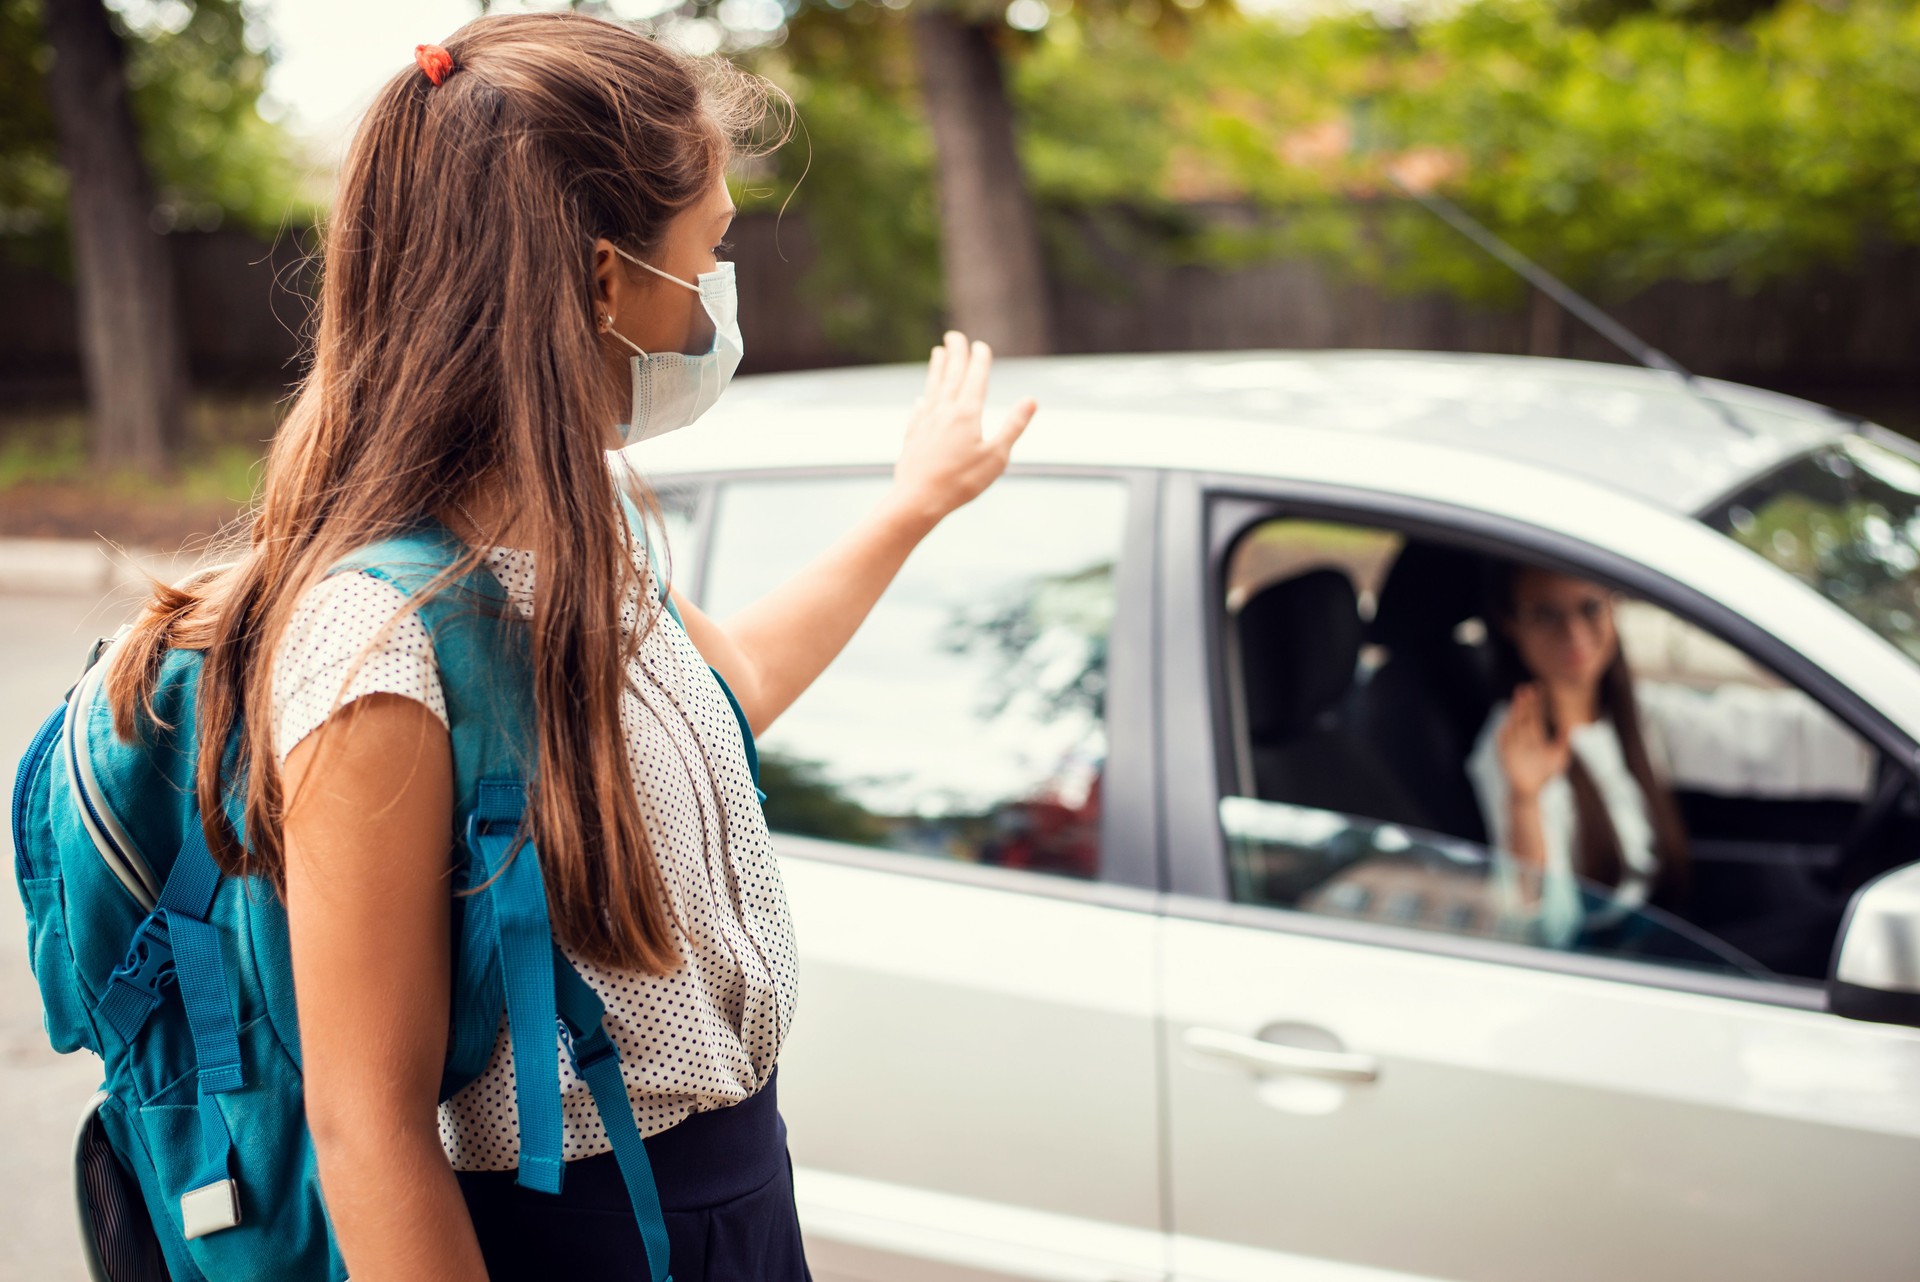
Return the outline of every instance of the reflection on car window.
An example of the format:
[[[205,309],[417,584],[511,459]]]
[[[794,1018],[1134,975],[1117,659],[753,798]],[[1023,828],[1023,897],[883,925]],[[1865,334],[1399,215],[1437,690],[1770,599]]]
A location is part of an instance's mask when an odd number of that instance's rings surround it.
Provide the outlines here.
[[[1463,936],[1505,940],[1591,954],[1608,955],[1763,978],[1769,970],[1728,943],[1652,905],[1620,908],[1606,886],[1580,886],[1584,918],[1577,937],[1549,939],[1539,916],[1527,910],[1517,885],[1524,879],[1510,856],[1444,836],[1334,813],[1243,798],[1222,798],[1219,816],[1228,839],[1237,899],[1341,918],[1373,921]]]
[[[1080,877],[1097,875],[1100,776],[1105,762],[1105,665],[1125,500],[1121,483],[1102,479],[1010,477],[944,521],[919,548],[835,664],[763,737],[760,747],[768,823],[776,830],[907,852]],[[707,579],[706,609],[725,619],[799,570],[880,501],[888,483],[880,477],[734,482],[723,487]]]
[[[1920,462],[1863,437],[1849,437],[1789,464],[1709,516],[1707,522],[1817,589],[1915,659],[1920,658],[1920,542]]]
[[[1285,518],[1256,523],[1236,539],[1222,590],[1219,665],[1234,770],[1221,809],[1234,896],[1244,902],[1527,944],[1753,974],[1823,978],[1848,892],[1920,843],[1905,808],[1867,805],[1879,760],[1869,745],[1799,689],[1671,613],[1574,575],[1366,526]],[[1566,740],[1551,727],[1570,715]]]

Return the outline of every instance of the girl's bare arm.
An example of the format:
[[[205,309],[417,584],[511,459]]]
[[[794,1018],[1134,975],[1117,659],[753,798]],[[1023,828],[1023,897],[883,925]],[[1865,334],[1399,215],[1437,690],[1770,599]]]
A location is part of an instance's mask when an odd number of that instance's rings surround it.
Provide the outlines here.
[[[480,1281],[487,1277],[465,1204],[438,1138],[436,1100],[445,1051],[450,997],[450,864],[453,776],[448,732],[424,705],[396,695],[375,694],[350,703],[294,749],[285,766],[287,904],[309,1123],[328,1210],[345,1259],[355,1282]]]

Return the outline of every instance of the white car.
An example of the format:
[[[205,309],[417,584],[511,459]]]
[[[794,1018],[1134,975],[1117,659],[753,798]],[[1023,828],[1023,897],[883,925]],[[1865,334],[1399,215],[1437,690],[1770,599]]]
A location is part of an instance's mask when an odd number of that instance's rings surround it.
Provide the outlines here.
[[[1634,369],[1519,357],[1249,353],[1003,361],[995,397],[1037,396],[1042,406],[1008,476],[928,538],[843,656],[763,738],[764,785],[801,947],[801,1004],[778,1083],[816,1276],[826,1279],[1609,1282],[1920,1278],[1920,866],[1920,681],[1920,462],[1898,438],[1792,398]],[[1620,631],[1640,682],[1683,692],[1671,778],[1689,830],[1694,881],[1684,916],[1650,909],[1552,946],[1492,902],[1498,867],[1461,772],[1491,705],[1481,584],[1489,566],[1557,567],[1618,589]],[[920,372],[887,368],[744,379],[701,425],[634,451],[667,507],[674,579],[721,618],[808,562],[882,494]]]

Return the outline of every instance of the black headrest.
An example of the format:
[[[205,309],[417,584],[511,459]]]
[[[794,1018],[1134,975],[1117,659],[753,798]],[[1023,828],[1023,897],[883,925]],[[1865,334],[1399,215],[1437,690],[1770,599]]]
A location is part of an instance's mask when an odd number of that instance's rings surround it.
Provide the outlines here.
[[[1367,634],[1370,642],[1388,647],[1429,645],[1450,638],[1460,623],[1483,612],[1483,561],[1474,554],[1439,545],[1415,542],[1408,544],[1394,562],[1381,589],[1378,604]]]
[[[1354,587],[1345,572],[1319,568],[1264,588],[1244,605],[1237,618],[1250,736],[1257,744],[1283,738],[1307,728],[1319,714],[1336,704],[1348,692],[1354,678],[1362,637]]]

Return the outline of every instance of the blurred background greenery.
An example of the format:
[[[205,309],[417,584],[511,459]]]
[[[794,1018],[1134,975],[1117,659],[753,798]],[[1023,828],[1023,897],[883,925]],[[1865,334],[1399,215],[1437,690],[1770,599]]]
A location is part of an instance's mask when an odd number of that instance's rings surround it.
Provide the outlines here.
[[[1042,31],[1003,37],[1028,183],[1059,241],[1068,241],[1086,211],[1127,212],[1139,250],[1219,267],[1300,254],[1400,291],[1445,290],[1472,300],[1511,301],[1523,288],[1516,276],[1416,207],[1387,198],[1382,167],[1418,151],[1437,161],[1441,188],[1516,245],[1577,285],[1616,299],[1663,280],[1725,280],[1748,290],[1820,265],[1850,265],[1872,243],[1920,244],[1920,6],[1902,0],[1745,2],[1483,0],[1417,13],[1360,9],[1264,16],[1218,7],[1171,26],[1158,0],[1133,0],[1112,12],[1057,0]],[[786,42],[751,59],[793,93],[810,142],[781,153],[774,199],[828,215],[837,235],[823,242],[811,284],[839,338],[873,356],[908,357],[941,305],[932,146],[916,105],[912,61],[901,53],[905,13],[857,0],[843,10],[808,10],[788,24]],[[1269,217],[1224,227],[1193,212],[1216,203],[1238,203]],[[905,201],[871,200],[871,192],[909,193]]]
[[[793,143],[738,176],[750,369],[914,358],[950,322],[1019,352],[1206,346],[1384,345],[1499,350],[1617,359],[1496,262],[1393,190],[1390,169],[1446,195],[1699,371],[1811,393],[1913,430],[1920,413],[1920,0],[1011,0],[693,0],[674,8],[588,0],[570,8],[644,23],[689,50],[731,55],[787,90],[798,121]],[[296,378],[313,226],[324,214],[334,140],[303,132],[269,92],[280,9],[247,0],[0,0],[0,485],[7,529],[52,531],[45,496],[132,468],[151,499],[240,502],[283,387]],[[89,122],[63,118],[58,45],[83,11],[98,14],[123,66],[131,175],[110,198],[136,203],[170,274],[148,325],[178,327],[174,361],[117,412],[104,385],[130,378],[113,340],[88,319],[89,256],[72,140]],[[378,50],[381,75],[404,66],[405,50]]]

